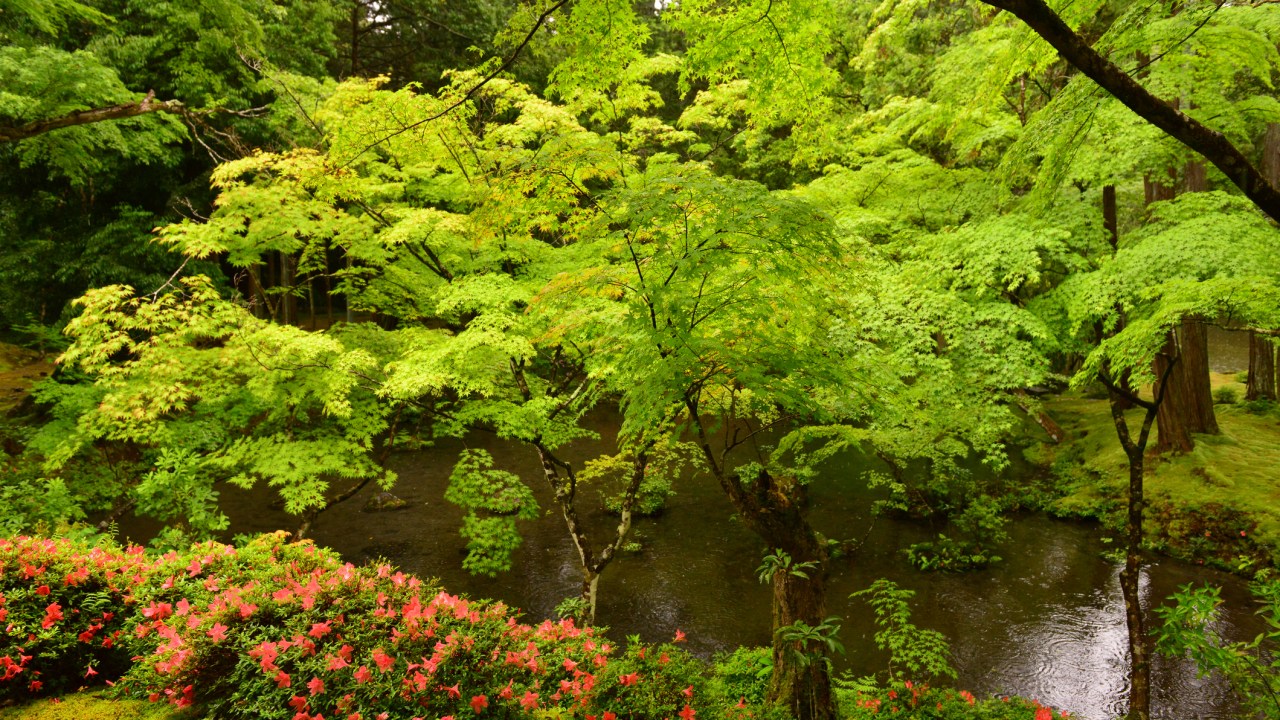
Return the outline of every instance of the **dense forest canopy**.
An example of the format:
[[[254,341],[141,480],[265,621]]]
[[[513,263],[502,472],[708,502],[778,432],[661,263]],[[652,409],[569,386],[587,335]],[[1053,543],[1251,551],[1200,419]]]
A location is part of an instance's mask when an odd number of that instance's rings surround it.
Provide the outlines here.
[[[490,575],[510,570],[523,523],[549,510],[562,518],[581,571],[580,614],[591,619],[636,515],[691,473],[712,477],[762,547],[775,605],[769,698],[802,720],[835,717],[830,658],[838,650],[825,607],[828,564],[849,539],[824,537],[809,522],[808,488],[831,458],[852,452],[877,462],[862,480],[886,489],[894,513],[946,513],[960,530],[930,546],[919,564],[984,565],[1010,504],[981,478],[1008,466],[1029,426],[1049,445],[1070,440],[1048,405],[1059,392],[1096,392],[1123,460],[1124,590],[1133,673],[1131,715],[1148,717],[1148,629],[1138,596],[1150,457],[1186,454],[1219,431],[1206,345],[1208,327],[1250,334],[1248,401],[1276,400],[1275,338],[1280,337],[1280,100],[1280,3],[1225,0],[762,0],[650,2],[619,0],[170,0],[0,0],[0,326],[12,341],[58,354],[57,370],[14,410],[5,431],[10,471],[0,493],[0,525],[8,534],[104,530],[131,512],[161,522],[161,548],[228,535],[224,488],[270,486],[305,538],[332,508],[373,486],[394,489],[393,452],[489,433],[536,456],[542,478],[501,470],[483,448],[459,454],[444,499],[463,508],[468,570]],[[577,442],[601,439],[587,419],[616,409],[621,425],[611,449],[584,463],[571,460]],[[616,522],[591,522],[586,487],[608,487]],[[1274,565],[1278,550],[1258,540],[1250,557]]]

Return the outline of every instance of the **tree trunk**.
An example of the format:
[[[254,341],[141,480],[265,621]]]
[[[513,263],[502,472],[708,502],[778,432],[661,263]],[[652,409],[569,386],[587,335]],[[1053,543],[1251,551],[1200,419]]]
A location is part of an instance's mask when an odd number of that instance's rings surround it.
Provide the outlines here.
[[[1176,171],[1172,168],[1168,168],[1166,172],[1167,177],[1162,179],[1157,176],[1153,177],[1151,173],[1145,174],[1143,180],[1145,205],[1149,205],[1154,202],[1174,199],[1176,195]]]
[[[1164,347],[1154,360],[1154,370],[1157,377],[1163,377],[1169,362],[1176,358],[1178,364],[1167,375],[1167,388],[1155,387],[1156,392],[1164,392],[1164,400],[1159,409],[1156,451],[1188,452],[1194,448],[1192,433],[1219,434],[1213,406],[1209,375],[1206,327],[1200,318],[1189,317],[1183,319],[1179,328],[1170,331]]]
[[[830,651],[825,644],[818,640],[788,641],[783,636],[785,630],[803,625],[813,629],[823,625],[826,618],[825,596],[826,592],[827,554],[820,537],[808,522],[803,510],[805,497],[804,486],[790,478],[774,478],[766,472],[751,480],[722,469],[720,480],[731,502],[748,528],[760,537],[771,550],[788,554],[793,567],[805,568],[797,573],[779,569],[773,575],[773,670],[769,687],[769,700],[788,709],[797,720],[833,720],[836,716],[831,687]]]
[[[1190,394],[1188,425],[1192,433],[1207,434],[1216,434],[1220,432],[1216,419],[1213,403],[1207,345],[1207,327],[1201,317],[1183,317],[1180,330],[1181,369],[1186,377]]]
[[[1109,242],[1114,252],[1118,250],[1118,211],[1115,185],[1105,185],[1103,189],[1102,199],[1104,228]],[[1121,386],[1132,391],[1132,385],[1130,381],[1130,372],[1126,370],[1120,374],[1117,379]],[[1117,332],[1124,328],[1124,315],[1123,308],[1117,306],[1117,312],[1121,318],[1115,330]],[[1121,403],[1123,410],[1132,407],[1126,397],[1119,397],[1117,401]],[[1104,338],[1100,322],[1097,331],[1100,339]]]
[[[1107,232],[1108,240],[1114,251],[1118,248],[1118,212],[1115,186],[1110,184],[1103,187],[1103,196],[1102,194],[1104,228]]]
[[[1150,652],[1145,617],[1141,604],[1140,583],[1142,564],[1143,517],[1145,505],[1144,486],[1144,459],[1151,428],[1168,397],[1165,393],[1171,387],[1170,376],[1180,364],[1178,357],[1173,355],[1158,372],[1154,401],[1146,402],[1119,387],[1104,374],[1099,377],[1108,386],[1111,414],[1118,438],[1126,455],[1129,469],[1128,508],[1126,526],[1126,551],[1125,566],[1120,575],[1120,583],[1125,606],[1126,624],[1130,663],[1129,719],[1134,720],[1150,720]],[[1120,399],[1128,400],[1128,404],[1142,406],[1145,411],[1139,434],[1136,439],[1131,435]]]
[[[1250,350],[1248,374],[1245,399],[1250,400],[1266,399],[1275,400],[1277,396],[1276,391],[1276,350],[1273,344],[1251,331],[1249,335]]]
[[[1165,398],[1158,411],[1157,420],[1158,433],[1155,449],[1159,452],[1175,451],[1180,453],[1192,451],[1194,445],[1187,419],[1190,415],[1190,397],[1189,382],[1182,371],[1177,330],[1170,330],[1164,347],[1156,356],[1153,364],[1156,377],[1165,379],[1157,382],[1154,388],[1156,393],[1164,392]]]

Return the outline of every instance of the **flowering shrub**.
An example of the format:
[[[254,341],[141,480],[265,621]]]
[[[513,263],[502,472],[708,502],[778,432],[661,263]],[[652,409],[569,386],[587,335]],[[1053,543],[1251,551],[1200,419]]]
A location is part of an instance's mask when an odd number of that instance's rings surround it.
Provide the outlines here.
[[[189,551],[148,558],[138,547],[123,550],[88,546],[70,541],[23,538],[0,542],[0,617],[9,628],[0,642],[0,698],[16,698],[103,681],[114,681],[120,692],[180,706],[197,705],[212,716],[293,720],[352,720],[497,718],[576,715],[594,720],[678,718],[738,716],[743,709],[704,693],[706,666],[671,644],[648,648],[635,642],[621,658],[595,630],[566,620],[524,625],[502,603],[486,604],[451,595],[386,566],[359,568],[309,544],[285,544],[279,536],[264,536],[241,549],[215,543],[198,544]]]
[[[1055,711],[1032,700],[1009,698],[979,700],[969,692],[937,688],[907,681],[893,684],[874,692],[858,692],[852,697],[842,697],[841,714],[844,720],[862,720],[887,716],[912,720],[1058,720],[1072,717],[1068,713]]]
[[[118,676],[128,667],[128,656],[119,647],[126,620],[122,611],[131,587],[144,581],[149,563],[138,548],[123,552],[96,547],[73,546],[67,541],[21,538],[14,540],[0,540],[0,626],[6,630],[0,637],[0,701],[25,694],[60,691],[83,684],[91,684],[97,675]]]

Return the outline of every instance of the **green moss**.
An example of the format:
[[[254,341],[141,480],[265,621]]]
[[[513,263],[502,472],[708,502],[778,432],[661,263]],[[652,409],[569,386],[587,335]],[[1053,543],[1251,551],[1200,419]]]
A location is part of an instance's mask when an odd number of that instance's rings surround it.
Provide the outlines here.
[[[1280,419],[1272,414],[1252,414],[1242,405],[1219,405],[1215,407],[1221,435],[1196,437],[1196,449],[1183,455],[1148,455],[1146,488],[1149,504],[1147,535],[1159,550],[1241,571],[1259,563],[1280,563],[1280,437]],[[1097,517],[1118,525],[1127,487],[1127,460],[1116,436],[1107,402],[1071,392],[1049,403],[1049,410],[1072,437],[1067,443],[1036,452],[1036,457],[1051,465],[1062,495],[1049,508],[1061,515]],[[1233,375],[1213,374],[1213,388],[1231,388],[1243,396],[1243,388]],[[1143,411],[1135,409],[1126,414],[1132,430],[1137,432]]]
[[[0,709],[0,720],[193,720],[194,714],[181,711],[166,703],[150,703],[145,701],[109,699],[94,693],[75,693],[57,700],[45,699]]]

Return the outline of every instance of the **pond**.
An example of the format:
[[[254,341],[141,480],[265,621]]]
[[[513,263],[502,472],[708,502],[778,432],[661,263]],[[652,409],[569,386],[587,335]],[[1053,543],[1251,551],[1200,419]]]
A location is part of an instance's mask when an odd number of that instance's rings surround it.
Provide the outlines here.
[[[861,675],[882,668],[886,660],[873,647],[869,607],[847,596],[884,576],[918,593],[913,602],[915,625],[942,631],[951,643],[960,686],[981,695],[1014,694],[1033,698],[1091,720],[1115,717],[1126,708],[1126,638],[1117,564],[1106,560],[1098,526],[1029,515],[1012,521],[1003,561],[986,570],[961,574],[922,574],[906,564],[900,548],[934,537],[939,529],[922,522],[872,517],[868,510],[872,496],[853,467],[833,467],[813,488],[813,523],[830,538],[865,538],[858,551],[833,563],[828,613],[843,617],[842,641],[848,651],[839,666]],[[395,455],[391,464],[400,477],[394,492],[410,506],[397,511],[367,512],[362,509],[373,488],[321,515],[312,533],[315,540],[357,563],[383,557],[408,572],[439,579],[448,590],[506,602],[534,618],[550,617],[559,601],[577,593],[580,584],[575,551],[541,481],[540,469],[532,451],[485,436]],[[659,518],[638,520],[633,531],[642,549],[621,554],[603,575],[598,620],[616,640],[635,634],[647,641],[669,640],[679,628],[687,633],[691,650],[704,656],[740,645],[766,645],[770,638],[770,591],[754,577],[765,548],[732,517],[732,507],[710,477],[686,477]],[[441,498],[453,463],[462,447],[482,447],[492,452],[497,465],[532,480],[545,515],[522,524],[525,538],[511,571],[494,578],[470,576],[460,568],[466,545],[458,535],[461,511]],[[1162,601],[1182,584],[1206,582],[1224,586],[1226,610],[1217,629],[1229,639],[1251,638],[1263,629],[1253,612],[1246,586],[1239,578],[1171,560],[1150,564],[1142,583],[1147,603]],[[1223,684],[1197,679],[1190,663],[1156,659],[1152,702],[1156,718],[1226,718],[1234,712]],[[237,533],[294,529],[297,520],[270,508],[270,494],[260,487],[253,491],[225,490],[223,498]],[[617,521],[599,511],[585,516],[598,541]],[[605,417],[595,421],[607,441],[617,419]],[[597,506],[590,486],[579,493]]]

